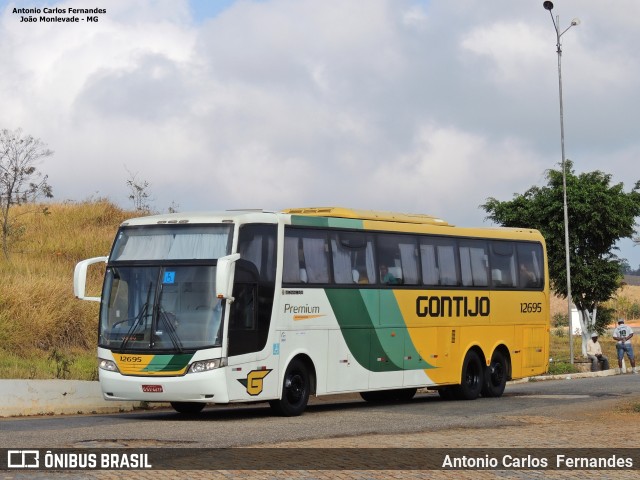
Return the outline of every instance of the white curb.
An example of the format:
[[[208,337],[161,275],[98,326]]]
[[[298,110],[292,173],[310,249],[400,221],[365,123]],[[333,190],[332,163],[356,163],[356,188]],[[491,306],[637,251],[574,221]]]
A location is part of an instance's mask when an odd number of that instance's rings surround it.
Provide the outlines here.
[[[54,380],[0,380],[0,417],[38,415],[92,413],[108,413],[132,410],[140,406],[140,402],[108,402],[103,399],[98,381]]]

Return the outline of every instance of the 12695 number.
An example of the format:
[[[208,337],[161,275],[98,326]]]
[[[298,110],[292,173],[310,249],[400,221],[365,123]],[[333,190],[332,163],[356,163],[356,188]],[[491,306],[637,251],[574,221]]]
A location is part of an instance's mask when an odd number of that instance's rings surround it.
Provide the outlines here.
[[[537,302],[535,303],[521,303],[521,313],[541,313],[542,311],[542,304],[541,302]]]
[[[126,363],[142,363],[142,357],[138,356],[129,356],[121,355],[120,357],[120,361]]]

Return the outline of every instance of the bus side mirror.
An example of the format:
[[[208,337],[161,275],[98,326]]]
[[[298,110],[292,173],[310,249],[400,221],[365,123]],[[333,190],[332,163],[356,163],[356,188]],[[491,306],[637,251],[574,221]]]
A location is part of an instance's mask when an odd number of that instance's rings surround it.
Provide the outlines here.
[[[89,265],[102,262],[106,263],[109,257],[96,257],[91,259],[83,260],[77,264],[74,271],[74,294],[78,299],[101,302],[101,297],[89,297],[85,296],[87,271]]]
[[[233,288],[233,276],[235,268],[235,262],[240,259],[240,254],[236,253],[228,256],[222,257],[217,260],[216,276],[216,298],[228,300],[230,303],[233,302],[232,292]]]

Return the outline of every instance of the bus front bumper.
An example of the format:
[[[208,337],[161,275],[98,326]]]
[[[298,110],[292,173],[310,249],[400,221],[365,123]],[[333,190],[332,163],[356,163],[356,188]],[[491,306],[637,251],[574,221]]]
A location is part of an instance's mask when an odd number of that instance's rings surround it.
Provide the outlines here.
[[[225,369],[216,369],[207,372],[189,373],[182,376],[166,377],[156,375],[152,376],[125,376],[118,372],[99,370],[99,378],[104,400],[160,402],[192,402],[215,403],[229,403],[226,380]]]

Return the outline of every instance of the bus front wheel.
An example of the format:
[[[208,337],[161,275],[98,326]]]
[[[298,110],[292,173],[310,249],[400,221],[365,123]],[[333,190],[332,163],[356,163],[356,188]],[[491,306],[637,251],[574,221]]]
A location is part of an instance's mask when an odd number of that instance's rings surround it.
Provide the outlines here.
[[[182,414],[192,415],[200,413],[206,405],[205,403],[195,402],[170,402],[173,409]]]
[[[463,364],[461,378],[461,384],[455,387],[456,397],[462,400],[471,400],[475,399],[480,395],[483,385],[483,379],[484,367],[478,355],[474,350],[469,350],[466,355]]]
[[[270,401],[270,405],[279,415],[286,416],[298,416],[302,414],[306,408],[310,392],[310,378],[306,367],[304,363],[298,359],[294,359],[289,365],[285,373],[281,399]]]

